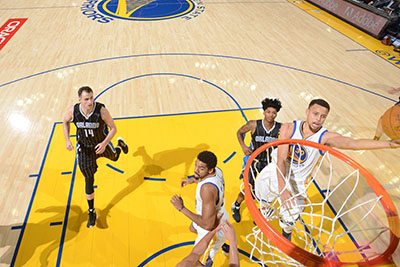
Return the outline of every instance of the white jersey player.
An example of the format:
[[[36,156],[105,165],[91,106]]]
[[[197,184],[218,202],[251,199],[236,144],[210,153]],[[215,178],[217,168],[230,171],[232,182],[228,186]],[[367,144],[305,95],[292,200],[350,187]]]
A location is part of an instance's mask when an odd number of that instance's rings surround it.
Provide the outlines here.
[[[192,224],[189,226],[191,231],[198,234],[195,243],[195,245],[210,231],[217,227],[219,222],[219,217],[223,221],[228,221],[229,219],[225,206],[224,191],[224,181],[222,171],[216,166],[217,160],[216,156],[212,152],[204,151],[198,155],[195,165],[195,172],[194,179],[185,179],[180,182],[182,187],[188,184],[197,183],[196,196],[196,214],[187,209],[184,205],[181,197],[177,195],[172,196],[171,202],[175,208],[182,212],[187,217],[192,220]],[[212,266],[215,255],[224,243],[225,239],[224,232],[221,230],[216,233],[216,237],[212,239],[206,251],[200,258],[200,263],[204,266]]]
[[[313,148],[295,145],[281,145],[273,152],[274,164],[270,164],[262,170],[257,179],[255,187],[256,196],[266,202],[270,202],[279,197],[280,203],[288,207],[280,215],[280,225],[283,229],[282,233],[286,238],[290,240],[292,230],[304,203],[305,188],[304,184],[309,177],[315,164],[318,160],[320,155],[320,151]],[[345,137],[335,132],[329,132],[322,126],[330,110],[329,104],[324,99],[314,99],[310,103],[306,112],[307,117],[305,121],[295,121],[292,123],[286,123],[282,125],[279,139],[303,139],[342,149],[349,149],[356,150],[367,149],[398,148],[400,145],[390,141],[382,141],[366,139],[354,139],[349,137]],[[290,167],[291,169],[288,185],[284,178]],[[292,196],[296,196],[296,201],[293,201]],[[263,216],[269,216],[265,212]]]

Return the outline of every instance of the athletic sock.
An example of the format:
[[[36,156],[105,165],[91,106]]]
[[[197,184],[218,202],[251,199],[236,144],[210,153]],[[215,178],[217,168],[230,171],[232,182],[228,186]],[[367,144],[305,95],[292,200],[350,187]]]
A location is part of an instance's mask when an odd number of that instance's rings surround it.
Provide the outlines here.
[[[90,200],[86,200],[88,201],[89,208],[90,210],[94,210],[94,199]]]

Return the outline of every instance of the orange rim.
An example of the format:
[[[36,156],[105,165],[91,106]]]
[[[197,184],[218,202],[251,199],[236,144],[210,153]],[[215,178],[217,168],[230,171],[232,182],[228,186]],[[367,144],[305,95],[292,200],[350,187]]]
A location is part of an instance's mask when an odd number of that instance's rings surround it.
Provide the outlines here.
[[[286,254],[297,261],[307,266],[339,266],[352,264],[356,264],[360,266],[367,266],[392,263],[391,256],[397,248],[399,241],[398,237],[399,235],[400,224],[398,214],[393,202],[381,184],[363,167],[358,163],[346,155],[330,147],[317,143],[305,140],[297,139],[287,139],[285,140],[279,140],[268,143],[260,147],[252,153],[247,162],[245,167],[244,174],[245,202],[252,217],[265,236],[277,247]],[[272,146],[285,145],[287,144],[299,144],[316,148],[324,152],[329,151],[330,154],[342,160],[349,165],[358,170],[365,178],[367,182],[377,196],[383,196],[380,200],[387,217],[390,230],[390,242],[386,250],[379,256],[369,261],[361,263],[343,262],[339,262],[332,260],[323,258],[313,254],[297,246],[285,238],[270,224],[266,220],[259,211],[251,196],[248,179],[249,168],[251,163],[258,154]]]

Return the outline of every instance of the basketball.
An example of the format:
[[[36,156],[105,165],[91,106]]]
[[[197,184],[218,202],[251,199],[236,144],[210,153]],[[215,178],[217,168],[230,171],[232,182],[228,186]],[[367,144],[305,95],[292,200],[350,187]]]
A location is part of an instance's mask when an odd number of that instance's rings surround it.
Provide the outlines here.
[[[383,115],[382,118],[382,128],[384,132],[389,138],[393,140],[397,140],[396,144],[397,143],[400,143],[400,106],[396,105],[387,110]]]

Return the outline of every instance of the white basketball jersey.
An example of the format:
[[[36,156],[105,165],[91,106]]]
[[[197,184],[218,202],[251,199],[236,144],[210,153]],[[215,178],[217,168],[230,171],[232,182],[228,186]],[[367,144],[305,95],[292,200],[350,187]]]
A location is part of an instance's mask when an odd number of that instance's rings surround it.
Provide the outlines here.
[[[222,170],[217,167],[215,169],[215,175],[207,178],[199,182],[197,186],[196,193],[196,210],[197,214],[201,215],[202,213],[202,201],[200,193],[201,191],[201,187],[205,184],[211,184],[215,186],[217,188],[218,192],[218,197],[216,205],[217,213],[218,215],[220,212],[221,208],[224,204],[224,182]]]
[[[305,182],[311,173],[316,163],[319,159],[321,155],[323,155],[321,151],[312,147],[295,145],[289,145],[288,159],[287,160],[289,164],[291,163],[291,167],[295,180]],[[294,122],[294,130],[292,134],[291,139],[301,139],[310,141],[318,143],[321,143],[322,136],[327,132],[326,128],[322,127],[314,134],[304,139],[303,135],[302,128],[304,121],[298,120]]]

